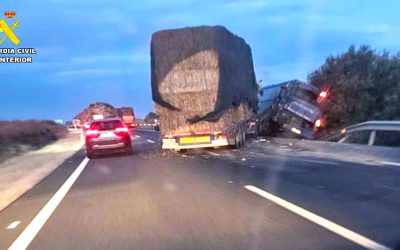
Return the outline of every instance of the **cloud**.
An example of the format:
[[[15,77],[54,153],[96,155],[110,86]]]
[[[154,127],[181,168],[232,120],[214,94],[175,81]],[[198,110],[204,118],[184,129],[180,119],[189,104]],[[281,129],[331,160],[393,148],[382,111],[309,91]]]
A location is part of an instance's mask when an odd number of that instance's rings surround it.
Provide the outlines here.
[[[240,10],[247,9],[258,9],[266,7],[270,5],[270,3],[269,1],[257,0],[241,0],[243,1],[237,0],[239,1],[234,1],[226,3],[225,6],[229,8],[236,9],[242,9]]]
[[[393,27],[386,23],[382,23],[378,24],[373,24],[366,27],[365,31],[369,33],[388,33],[392,31],[393,31]]]
[[[273,24],[281,24],[286,23],[291,19],[287,16],[282,16],[284,15],[280,16],[276,15],[277,16],[268,16],[265,18],[266,22]]]
[[[78,69],[61,71],[54,73],[53,76],[58,77],[82,77],[80,76],[88,77],[105,76],[116,75],[129,72],[128,71],[128,70],[119,69],[101,68],[92,68],[88,69]]]
[[[149,63],[150,59],[150,55],[147,48],[146,52],[145,50],[142,50],[133,52],[119,53],[99,55],[92,55],[75,57],[70,59],[70,62],[74,64],[91,64],[96,63],[94,64],[109,63],[140,63],[138,64],[145,63]]]
[[[308,74],[317,68],[317,66],[314,62],[308,61],[296,61],[294,62],[289,62],[277,64],[268,64],[257,66],[255,68],[256,75],[258,80],[263,80],[262,85],[267,85],[274,84],[294,79],[297,79],[302,81],[306,81]]]

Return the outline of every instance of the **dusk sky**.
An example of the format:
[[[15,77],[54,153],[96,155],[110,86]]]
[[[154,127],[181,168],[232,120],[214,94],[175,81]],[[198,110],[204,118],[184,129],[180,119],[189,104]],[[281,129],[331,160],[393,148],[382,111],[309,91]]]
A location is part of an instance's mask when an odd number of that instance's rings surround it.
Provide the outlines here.
[[[306,80],[308,74],[322,64],[327,56],[341,53],[347,50],[351,44],[358,45],[366,44],[380,51],[386,50],[392,53],[400,52],[400,1],[361,0],[357,1],[323,1],[317,0],[305,1],[269,0],[207,1],[178,0],[160,1],[138,1],[126,0],[116,1],[94,0],[39,0],[33,1],[11,0],[0,0],[0,14],[10,25],[11,21],[5,18],[2,13],[7,10],[17,11],[17,18],[21,18],[20,26],[14,31],[21,41],[19,48],[36,48],[37,52],[31,64],[0,64],[0,119],[58,119],[69,120],[89,104],[98,101],[104,101],[116,106],[133,106],[138,117],[143,117],[153,109],[150,87],[150,41],[152,33],[165,29],[204,25],[222,25],[246,40],[252,49],[256,77],[263,80],[263,85],[294,79]],[[0,48],[14,47],[10,40],[6,40]]]

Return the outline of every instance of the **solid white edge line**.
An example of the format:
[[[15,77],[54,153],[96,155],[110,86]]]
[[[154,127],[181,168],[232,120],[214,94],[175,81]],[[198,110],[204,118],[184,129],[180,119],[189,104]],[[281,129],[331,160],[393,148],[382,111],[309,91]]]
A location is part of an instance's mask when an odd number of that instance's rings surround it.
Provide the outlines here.
[[[380,163],[382,163],[382,164],[395,166],[399,166],[400,168],[400,163],[394,162],[388,162],[384,161]]]
[[[147,141],[151,143],[156,143],[154,141],[147,139]]]
[[[376,242],[365,237],[346,228],[317,215],[302,208],[296,205],[256,187],[251,185],[245,185],[244,188],[284,208],[324,228],[336,234],[357,244],[367,249],[380,250],[390,250],[390,248]]]
[[[82,172],[89,161],[90,160],[86,157],[75,170],[72,174],[46,204],[29,224],[8,249],[11,250],[19,250],[26,249],[41,229],[63,199],[74,183]]]

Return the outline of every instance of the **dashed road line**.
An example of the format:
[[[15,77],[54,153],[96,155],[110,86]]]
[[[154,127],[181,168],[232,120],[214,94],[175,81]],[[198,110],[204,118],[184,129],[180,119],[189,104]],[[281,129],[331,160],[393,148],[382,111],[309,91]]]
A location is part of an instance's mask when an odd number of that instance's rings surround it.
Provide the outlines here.
[[[75,170],[72,174],[60,188],[52,197],[40,211],[24,230],[12,244],[8,249],[11,250],[19,250],[26,249],[41,229],[63,199],[86,166],[89,161],[90,160],[86,157]]]
[[[357,244],[367,249],[376,250],[389,250],[391,249],[368,238],[335,223],[315,214],[304,209],[296,205],[274,195],[254,186],[246,185],[244,188],[284,208],[314,223],[336,234]]]
[[[149,139],[146,140],[151,143],[155,143],[155,142]]]
[[[5,228],[8,229],[14,229],[22,222],[20,221],[15,221],[11,223]]]
[[[137,138],[141,138],[141,136],[137,135],[134,136]]]

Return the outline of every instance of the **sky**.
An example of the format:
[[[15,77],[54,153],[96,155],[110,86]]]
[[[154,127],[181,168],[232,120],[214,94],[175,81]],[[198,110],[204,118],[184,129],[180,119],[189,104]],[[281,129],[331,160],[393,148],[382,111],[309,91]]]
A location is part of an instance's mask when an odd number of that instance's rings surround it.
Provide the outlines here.
[[[150,41],[152,33],[159,30],[204,25],[222,25],[245,40],[251,46],[257,80],[262,80],[262,85],[273,84],[293,79],[306,80],[308,74],[322,65],[327,57],[345,52],[350,45],[369,45],[379,51],[385,50],[396,54],[400,49],[400,1],[370,0],[338,1],[309,0],[297,1],[279,0],[209,0],[201,1],[191,0],[145,1],[123,0],[37,0],[33,1],[13,0],[0,0],[0,14],[10,25],[11,21],[3,16],[3,11],[13,10],[21,20],[19,27],[13,31],[22,42],[16,47],[7,39],[0,48],[35,48],[37,52],[31,64],[0,64],[0,119],[58,119],[69,120],[91,103],[99,101],[107,102],[116,107],[125,106],[133,106],[137,117],[143,117],[153,109],[150,85]]]

